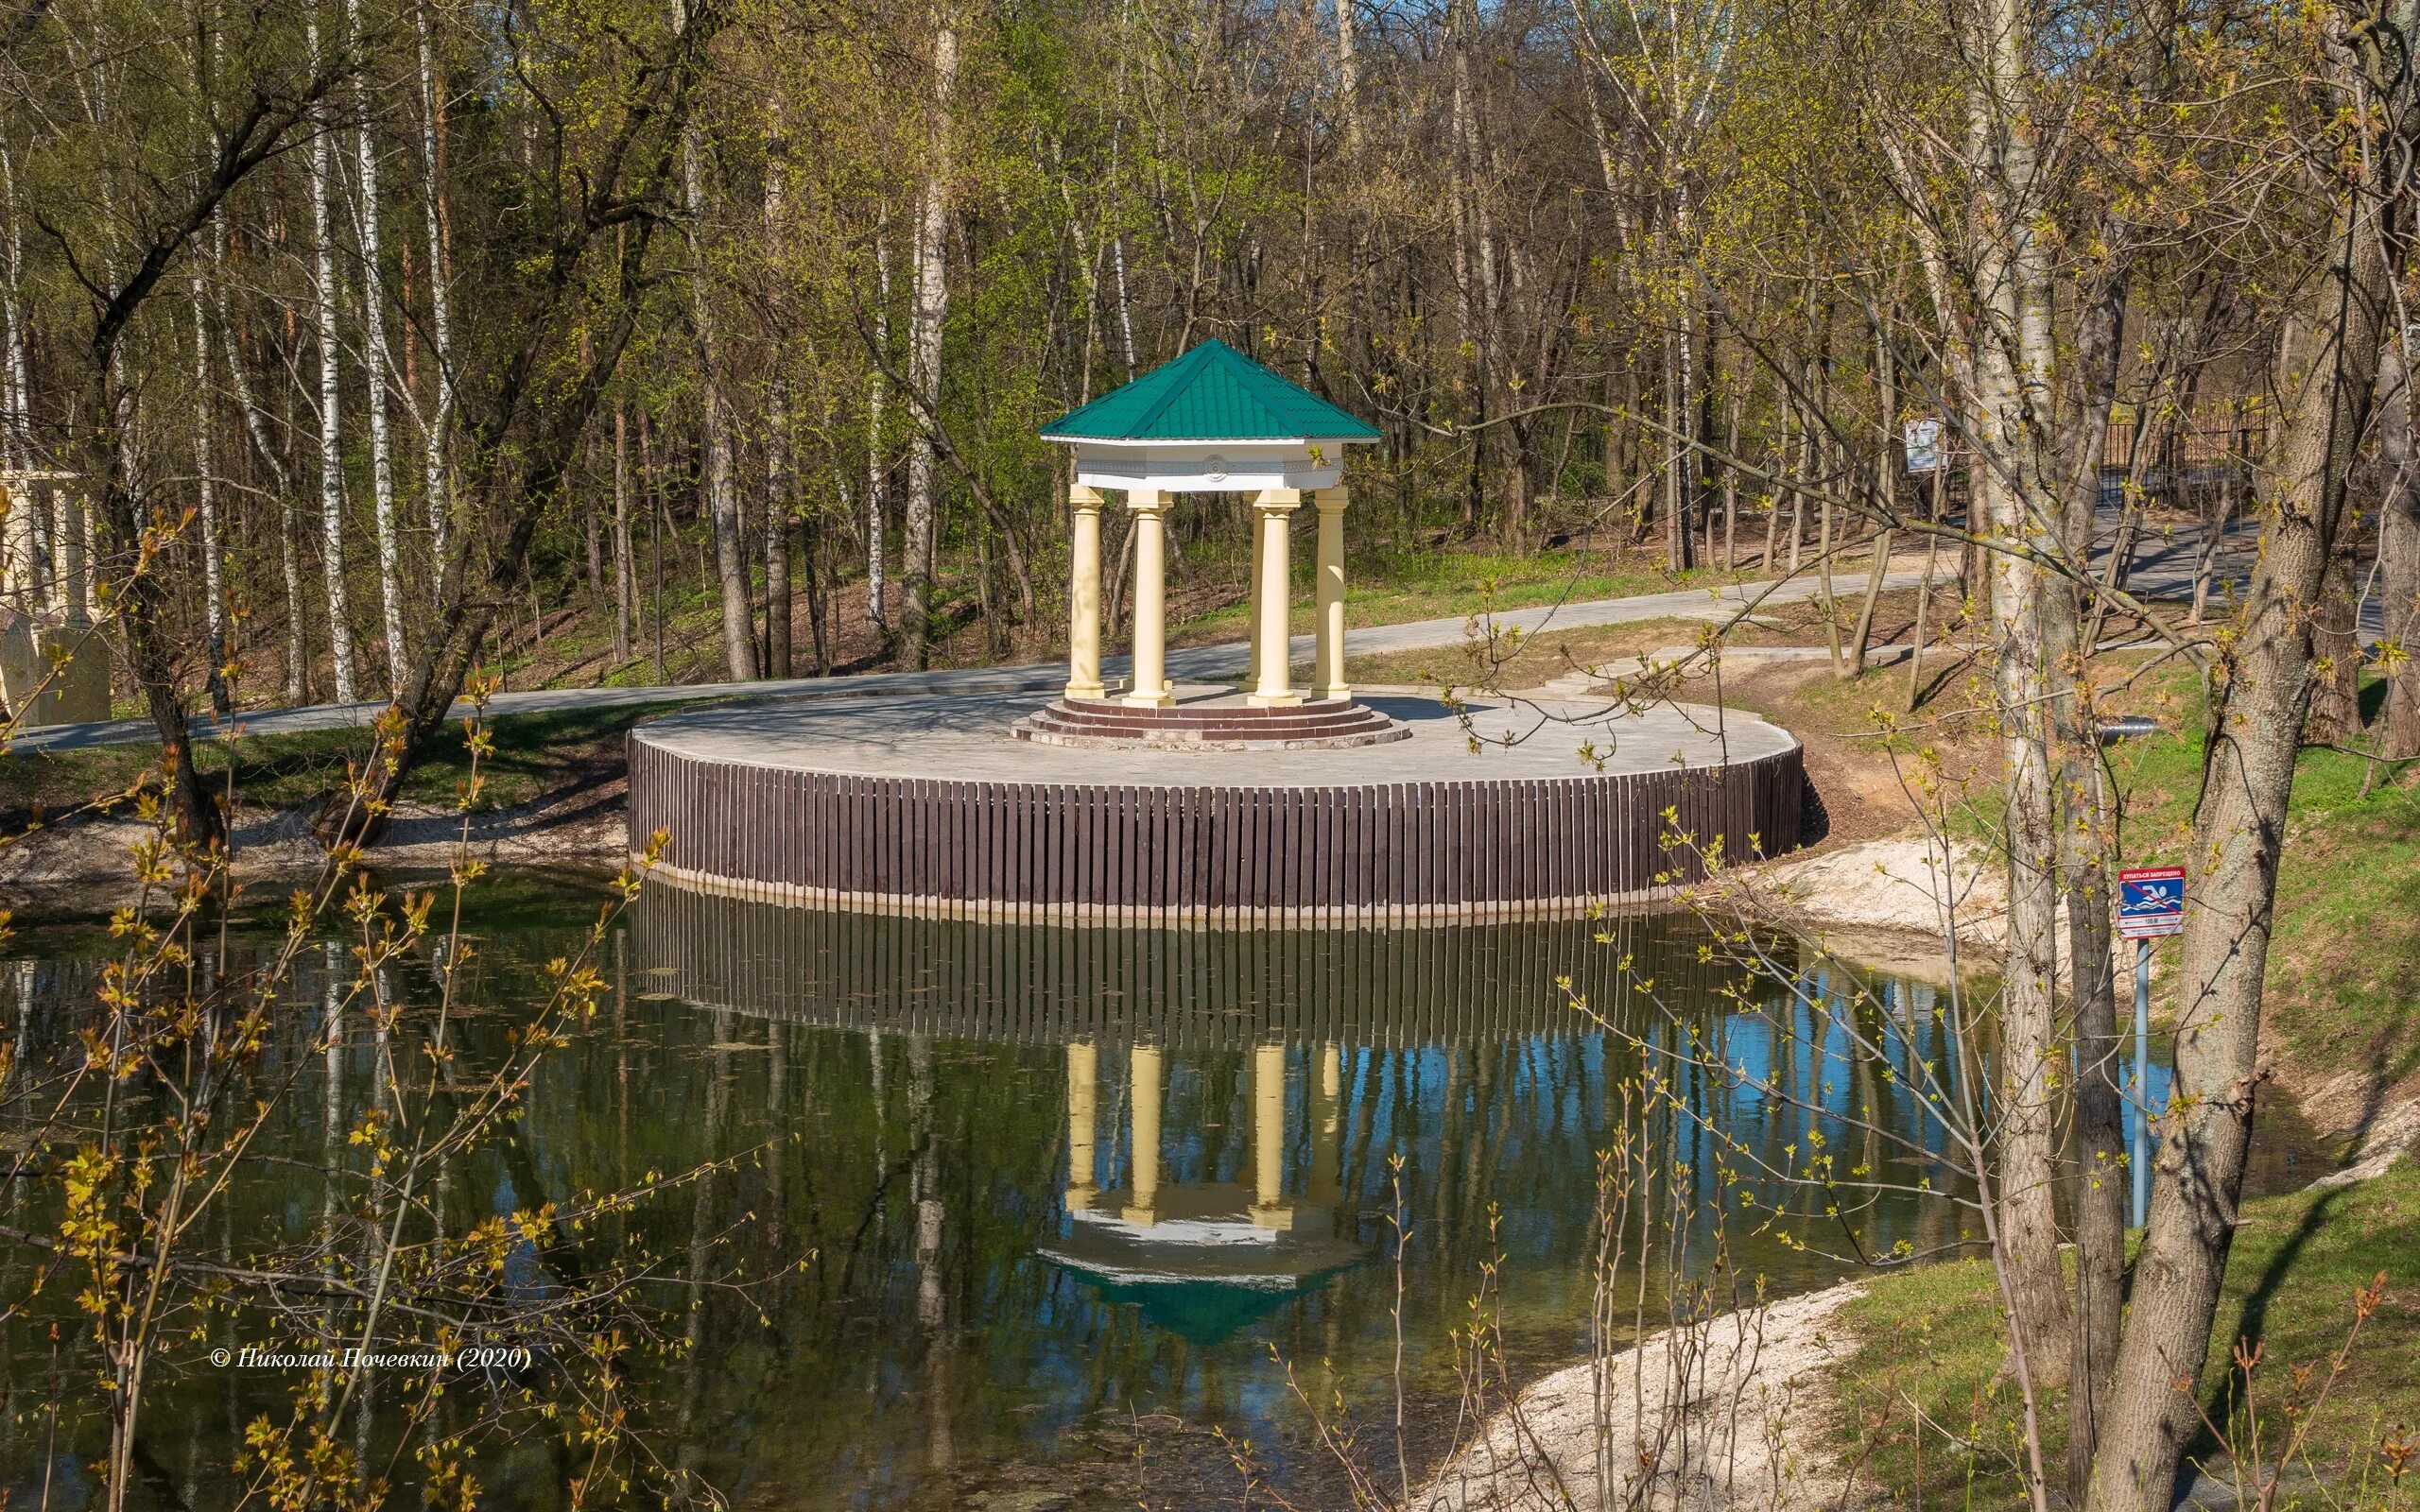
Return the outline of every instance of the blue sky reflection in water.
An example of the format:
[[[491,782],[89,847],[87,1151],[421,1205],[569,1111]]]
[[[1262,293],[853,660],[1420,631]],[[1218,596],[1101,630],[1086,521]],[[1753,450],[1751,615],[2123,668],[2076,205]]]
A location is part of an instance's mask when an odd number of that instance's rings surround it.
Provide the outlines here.
[[[639,1422],[665,1442],[666,1462],[745,1507],[1235,1506],[1243,1486],[1223,1434],[1248,1442],[1279,1483],[1316,1503],[1333,1485],[1273,1350],[1314,1400],[1378,1401],[1394,1354],[1396,1157],[1400,1157],[1406,1366],[1416,1447],[1450,1425],[1457,1398],[1453,1344],[1484,1262],[1501,1255],[1499,1318],[1516,1369],[1563,1362],[1585,1344],[1596,1167],[1635,1057],[1567,1003],[1561,980],[1614,1022],[1642,1033],[1691,1023],[1723,1053],[1838,1109],[1863,1105],[1913,1132],[1913,1108],[1804,1011],[1792,1023],[1723,1009],[1729,971],[1699,960],[1702,932],[1687,919],[1275,934],[993,926],[828,915],[651,889],[619,927],[599,966],[611,986],[596,1023],[545,1069],[521,1121],[446,1177],[452,1225],[738,1159],[579,1238],[587,1257],[521,1243],[507,1263],[533,1296],[604,1246],[645,1245],[673,1349],[640,1363]],[[307,1234],[321,1211],[330,1166],[356,1173],[363,1155],[328,1132],[351,1125],[375,1052],[364,1024],[330,1057],[316,1040],[331,956],[312,951],[273,1051],[301,1078],[217,1243],[236,1258],[253,1233]],[[176,1346],[147,1414],[145,1505],[229,1505],[242,1422],[284,1408],[284,1379],[210,1368],[212,1345],[280,1338],[262,1319]],[[466,1058],[500,1039],[535,1000],[538,964],[572,946],[596,898],[579,878],[507,879],[475,914],[476,954],[460,985]],[[69,1054],[107,943],[89,925],[28,926],[13,943],[0,1001],[53,1056]],[[0,1483],[18,1506],[39,1500],[48,1348],[24,1324],[6,1332],[12,1418],[0,1426]],[[557,1506],[579,1459],[555,1443],[528,1440],[482,1450],[485,1506]],[[1945,1204],[1893,1197],[1807,1234],[1832,1249],[1945,1244],[1961,1222]],[[1806,1116],[1715,1085],[1683,1086],[1708,1116],[1771,1161],[1806,1138]],[[1841,1267],[1785,1247],[1734,1216],[1736,1270],[1785,1289],[1830,1280]],[[66,1415],[50,1466],[55,1506],[89,1495],[98,1420]],[[1915,1054],[1939,1055],[1931,987],[1876,976],[1874,1003],[1915,1024]],[[414,1005],[435,1002],[426,962],[388,989]],[[390,1411],[360,1429],[377,1459],[397,1450]],[[1711,1260],[1711,1216],[1700,1210],[1685,1264]],[[1857,1137],[1834,1118],[1817,1121],[1836,1150]],[[1710,1191],[1716,1177],[1698,1149],[1691,1181]],[[266,949],[273,922],[230,950]],[[1690,1143],[1667,1121],[1659,1149]]]

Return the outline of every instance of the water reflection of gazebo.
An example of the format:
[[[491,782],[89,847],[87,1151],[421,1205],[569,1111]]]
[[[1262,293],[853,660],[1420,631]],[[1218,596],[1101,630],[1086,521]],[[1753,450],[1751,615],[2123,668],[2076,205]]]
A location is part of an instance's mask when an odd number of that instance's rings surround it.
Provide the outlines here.
[[[1314,1047],[1305,1108],[1312,1151],[1296,1194],[1287,1192],[1287,1046],[1269,1042],[1254,1048],[1252,1065],[1250,1180],[1184,1182],[1166,1180],[1163,1118],[1167,1070],[1164,1046],[1139,1043],[1132,1047],[1126,1185],[1104,1189],[1094,1184],[1099,1173],[1099,1050],[1089,1040],[1066,1046],[1069,1170],[1066,1234],[1042,1248],[1044,1257],[1132,1297],[1163,1321],[1191,1333],[1215,1332],[1363,1256],[1356,1216],[1344,1207],[1341,1186],[1341,1047],[1330,1041]]]

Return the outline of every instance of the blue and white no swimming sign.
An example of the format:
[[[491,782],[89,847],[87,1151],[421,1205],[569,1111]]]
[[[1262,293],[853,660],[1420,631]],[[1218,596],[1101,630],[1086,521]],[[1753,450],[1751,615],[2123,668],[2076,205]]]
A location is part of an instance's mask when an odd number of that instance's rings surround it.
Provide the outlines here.
[[[2186,872],[2183,867],[2128,868],[2119,873],[2118,934],[2122,939],[2144,939],[2181,934],[2185,926]]]

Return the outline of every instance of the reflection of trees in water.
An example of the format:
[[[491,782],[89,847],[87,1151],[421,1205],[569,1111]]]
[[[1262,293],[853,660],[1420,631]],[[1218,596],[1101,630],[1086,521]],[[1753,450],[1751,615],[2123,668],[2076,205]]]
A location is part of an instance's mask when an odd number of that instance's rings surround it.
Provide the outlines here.
[[[1324,936],[1017,930],[802,913],[661,892],[610,946],[610,1010],[546,1072],[498,1140],[445,1170],[436,1200],[458,1233],[496,1213],[729,1160],[673,1200],[618,1212],[580,1245],[648,1256],[678,1333],[633,1349],[633,1400],[683,1442],[678,1464],[717,1484],[862,1482],[875,1503],[927,1477],[1041,1453],[1097,1412],[1134,1402],[1247,1424],[1268,1408],[1267,1346],[1301,1362],[1315,1389],[1369,1387],[1390,1352],[1392,1287],[1374,1266],[1305,1286],[1233,1337],[1176,1335],[1084,1276],[1038,1257],[1071,1235],[1074,1211],[1143,1185],[1135,1159],[1149,1138],[1155,1190],[1229,1185],[1244,1214],[1328,1211],[1334,1238],[1361,1257],[1384,1257],[1390,1157],[1401,1154],[1414,1228],[1408,1248],[1415,1375],[1449,1370],[1442,1331],[1461,1318],[1477,1264],[1505,1251],[1509,1332],[1542,1358],[1584,1340],[1593,1158],[1616,1122],[1636,1057],[1565,1002],[1564,987],[1629,1033],[1666,1033],[1659,1004],[1688,1014],[1713,1042],[1843,1101],[1892,1108],[1899,1091],[1808,1015],[1766,1017],[1721,999],[1737,973],[1699,957],[1697,931],[1672,919]],[[268,1053],[321,1085],[276,1112],[269,1147],[331,1170],[359,1157],[327,1137],[330,1096],[349,1122],[377,1048],[365,1031],[328,1048],[309,1011],[279,1018]],[[459,1033],[474,1051],[557,939],[534,932],[490,941],[461,968]],[[88,968],[54,961],[11,974],[37,1041],[73,1043],[60,1004],[90,1001]],[[1709,1114],[1771,1155],[1804,1131],[1708,1076],[1687,1091]],[[321,1194],[288,1179],[248,1198],[232,1234],[317,1222]],[[188,1382],[170,1415],[208,1413],[212,1446],[235,1443],[252,1383]],[[544,1486],[558,1478],[557,1447],[502,1449],[490,1484]],[[1876,1008],[1909,1016],[1902,1055],[1936,1055],[1922,995],[1883,993]],[[577,1245],[561,1238],[525,1252],[536,1288],[581,1262]],[[1877,1246],[1922,1216],[1894,1209],[1858,1215]],[[740,1259],[768,1283],[752,1302],[724,1289]],[[315,961],[294,995],[316,1009],[330,966]],[[1714,1195],[1709,1164],[1685,1160],[1694,1198]],[[435,998],[432,974],[390,988],[421,1004]],[[1154,1064],[1151,1106],[1137,1095],[1137,1064]],[[389,1052],[416,1055],[408,1014]],[[1791,1263],[1775,1251],[1738,1255],[1749,1265]]]

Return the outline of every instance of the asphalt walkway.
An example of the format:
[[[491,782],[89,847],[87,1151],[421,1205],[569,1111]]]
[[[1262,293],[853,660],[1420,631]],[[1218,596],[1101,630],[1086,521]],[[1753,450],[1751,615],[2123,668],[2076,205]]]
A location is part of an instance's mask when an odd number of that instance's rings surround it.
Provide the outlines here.
[[[1063,662],[1030,665],[715,683],[538,690],[498,693],[488,703],[490,716],[596,710],[736,697],[843,698],[970,694],[1056,693],[1066,680]],[[1516,628],[1526,634],[1660,619],[1729,613],[1752,603],[1788,604],[1812,598],[1819,587],[1811,574],[1796,579],[1685,590],[1503,611],[1493,616],[1499,632]],[[241,713],[234,717],[239,732],[255,735],[367,728],[387,705],[358,702]],[[148,720],[122,719],[48,727],[18,732],[9,748],[22,753],[149,744],[157,737]],[[1348,629],[1347,656],[1363,656],[1457,645],[1469,638],[1469,618],[1461,616]],[[1236,642],[1172,649],[1167,658],[1169,676],[1178,681],[1209,682],[1231,679],[1246,670],[1248,643]],[[1842,573],[1834,576],[1833,591],[1845,597],[1864,592],[1866,575]],[[1910,571],[1885,574],[1886,592],[1915,588],[1923,574]],[[224,734],[220,722],[204,714],[191,723],[197,740]],[[1314,652],[1313,636],[1292,638],[1292,661],[1307,662]],[[1106,658],[1103,675],[1113,679],[1130,675],[1130,658]],[[455,716],[467,716],[470,705],[457,703]]]

